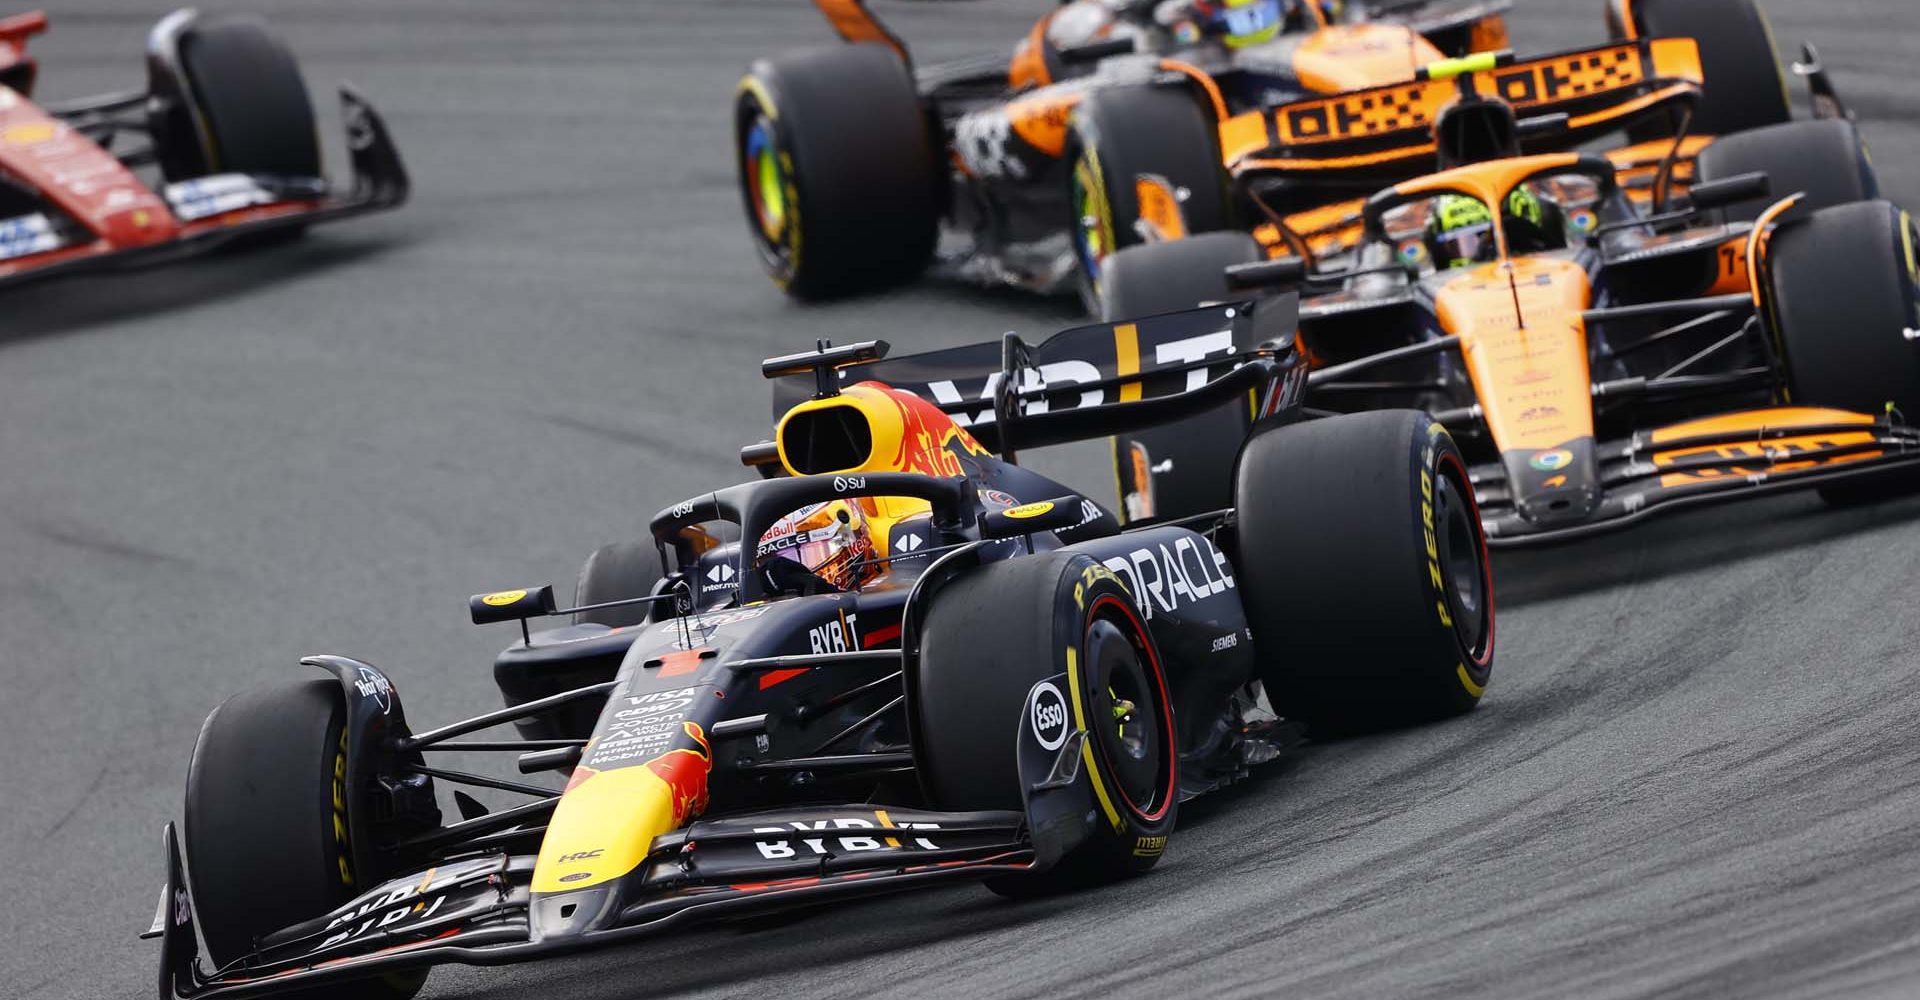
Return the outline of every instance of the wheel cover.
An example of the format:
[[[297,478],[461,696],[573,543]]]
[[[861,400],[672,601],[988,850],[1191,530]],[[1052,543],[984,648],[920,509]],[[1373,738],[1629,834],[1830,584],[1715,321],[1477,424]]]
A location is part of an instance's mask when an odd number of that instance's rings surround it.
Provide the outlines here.
[[[1479,535],[1478,512],[1455,476],[1456,462],[1442,464],[1434,489],[1435,536],[1446,601],[1456,637],[1471,658],[1478,664],[1484,657],[1491,605],[1485,550]]]
[[[779,242],[787,222],[786,185],[771,125],[764,117],[758,117],[750,127],[745,140],[745,153],[751,176],[748,187],[756,220],[765,239],[771,242]]]
[[[1072,175],[1071,203],[1076,213],[1075,223],[1072,229],[1074,250],[1088,282],[1097,282],[1103,258],[1115,249],[1111,219],[1111,207],[1105,191],[1097,158],[1089,150],[1077,159]]]
[[[1110,599],[1097,602],[1083,638],[1088,684],[1087,729],[1127,808],[1148,821],[1161,817],[1171,796],[1169,726],[1163,688],[1151,669],[1136,626],[1118,602]]]

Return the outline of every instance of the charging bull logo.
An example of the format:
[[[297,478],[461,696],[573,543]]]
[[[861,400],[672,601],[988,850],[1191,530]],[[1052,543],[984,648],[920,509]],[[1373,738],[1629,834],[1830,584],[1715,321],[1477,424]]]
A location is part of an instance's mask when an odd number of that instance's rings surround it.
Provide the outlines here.
[[[900,471],[942,477],[951,477],[965,474],[960,457],[985,454],[985,450],[968,433],[956,426],[948,416],[931,404],[910,393],[886,388],[886,395],[898,409],[902,427],[899,451],[891,465]]]
[[[686,721],[681,723],[683,739],[676,737],[676,746],[665,753],[646,762],[644,766],[662,779],[672,791],[674,827],[681,826],[705,810],[708,802],[708,780],[711,768],[710,746],[702,729],[697,723]]]

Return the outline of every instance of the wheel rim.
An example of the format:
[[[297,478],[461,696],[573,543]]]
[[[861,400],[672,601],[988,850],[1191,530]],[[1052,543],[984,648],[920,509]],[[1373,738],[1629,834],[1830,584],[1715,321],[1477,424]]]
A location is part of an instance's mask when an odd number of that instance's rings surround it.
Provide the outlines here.
[[[748,129],[744,144],[744,154],[749,172],[748,189],[755,219],[764,238],[777,243],[784,232],[788,214],[785,193],[785,177],[781,167],[772,124],[763,117],[756,117]]]
[[[1087,728],[1129,808],[1143,817],[1157,815],[1164,804],[1167,748],[1163,730],[1159,692],[1135,639],[1111,617],[1102,614],[1089,623],[1084,641],[1089,684]]]
[[[1483,548],[1478,531],[1477,512],[1451,467],[1446,466],[1437,477],[1433,500],[1439,563],[1444,580],[1447,605],[1457,639],[1476,663],[1482,658],[1488,631],[1487,625],[1491,601]]]
[[[1109,217],[1110,210],[1100,178],[1098,161],[1089,153],[1078,158],[1072,174],[1071,202],[1076,213],[1075,223],[1072,228],[1074,249],[1088,282],[1098,282],[1101,261],[1113,250]]]

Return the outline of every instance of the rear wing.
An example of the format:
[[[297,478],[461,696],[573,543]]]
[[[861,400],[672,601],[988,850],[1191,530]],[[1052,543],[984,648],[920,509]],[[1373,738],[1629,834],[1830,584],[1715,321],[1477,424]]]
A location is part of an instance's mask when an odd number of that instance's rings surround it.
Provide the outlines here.
[[[1223,160],[1234,175],[1254,173],[1308,180],[1426,172],[1437,154],[1432,128],[1444,109],[1463,99],[1497,99],[1511,105],[1518,119],[1550,119],[1565,115],[1565,127],[1526,140],[1527,152],[1562,151],[1623,128],[1647,115],[1696,100],[1704,81],[1697,42],[1691,39],[1640,39],[1515,62],[1510,53],[1489,53],[1436,63],[1418,70],[1413,81],[1279,105],[1240,114],[1220,124]]]
[[[1073,327],[1032,345],[1010,331],[1002,339],[893,358],[884,357],[885,344],[831,348],[767,361],[762,368],[773,381],[773,414],[776,421],[798,403],[865,380],[911,392],[936,406],[987,448],[1009,459],[1017,449],[1094,439],[1176,421],[1244,396],[1254,416],[1268,415],[1292,405],[1304,383],[1306,364],[1295,348],[1299,296],[1289,293],[1122,321]]]

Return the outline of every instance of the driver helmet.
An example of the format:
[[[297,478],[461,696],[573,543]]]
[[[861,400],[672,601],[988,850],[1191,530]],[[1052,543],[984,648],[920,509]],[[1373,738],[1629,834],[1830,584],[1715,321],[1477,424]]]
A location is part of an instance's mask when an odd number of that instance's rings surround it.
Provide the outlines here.
[[[871,561],[877,554],[872,537],[869,514],[858,501],[835,501],[803,507],[776,521],[758,541],[755,561],[762,566],[770,559],[788,559],[839,590],[853,590],[879,574],[879,565]]]
[[[1493,229],[1494,217],[1484,202],[1474,197],[1457,194],[1442,194],[1435,199],[1427,225],[1426,241],[1431,261],[1440,269],[1451,269],[1494,260],[1497,256],[1497,246]]]
[[[1549,199],[1538,196],[1524,184],[1513,188],[1503,205],[1503,218],[1510,252],[1524,254],[1559,249],[1566,247],[1566,229],[1560,208]]]
[[[1283,0],[1196,0],[1195,9],[1208,34],[1218,36],[1230,49],[1264,43],[1277,37],[1283,28],[1285,13]]]

